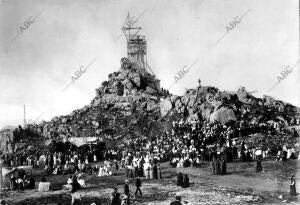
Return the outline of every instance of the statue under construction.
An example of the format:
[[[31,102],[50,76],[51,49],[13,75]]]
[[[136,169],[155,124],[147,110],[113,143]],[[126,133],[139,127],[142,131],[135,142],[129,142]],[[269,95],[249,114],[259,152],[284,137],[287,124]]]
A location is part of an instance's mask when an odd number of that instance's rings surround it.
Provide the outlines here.
[[[139,35],[139,31],[143,28],[141,27],[136,26],[136,23],[138,19],[134,17],[130,19],[130,14],[128,13],[127,17],[123,26],[122,29],[127,41],[127,57],[130,62],[133,66],[134,68],[139,69],[143,71],[146,71],[154,75],[154,74],[150,68],[147,63],[147,43],[144,35]]]

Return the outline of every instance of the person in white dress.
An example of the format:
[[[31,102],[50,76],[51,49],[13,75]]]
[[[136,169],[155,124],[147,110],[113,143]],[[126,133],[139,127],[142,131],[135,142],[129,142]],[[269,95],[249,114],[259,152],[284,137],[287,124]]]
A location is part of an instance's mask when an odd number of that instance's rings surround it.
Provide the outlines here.
[[[104,172],[103,174],[104,169],[103,171],[103,166],[100,166],[98,176],[103,176]]]

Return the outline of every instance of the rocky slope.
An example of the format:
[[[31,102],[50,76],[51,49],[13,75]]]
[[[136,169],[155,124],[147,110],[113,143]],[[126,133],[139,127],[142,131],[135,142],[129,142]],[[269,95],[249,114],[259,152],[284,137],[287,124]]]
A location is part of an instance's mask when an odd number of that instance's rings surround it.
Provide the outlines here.
[[[292,124],[296,123],[296,117],[300,110],[290,104],[275,100],[271,97],[265,96],[262,98],[256,98],[246,91],[244,87],[239,88],[237,92],[231,92],[221,91],[216,88],[204,86],[193,89],[187,90],[184,96],[173,96],[167,97],[164,101],[160,103],[162,117],[166,115],[171,111],[174,110],[185,115],[188,118],[192,118],[197,119],[202,118],[212,122],[217,121],[223,124],[234,122],[240,122],[244,121],[254,123],[252,124],[266,123],[273,124],[277,122],[286,125]]]
[[[174,119],[179,116],[194,120],[200,119],[204,119],[211,122],[219,122],[223,124],[230,123],[250,123],[257,125],[260,123],[271,124],[278,123],[287,127],[291,123],[295,123],[295,116],[299,109],[289,104],[279,101],[267,96],[261,99],[253,96],[242,87],[236,92],[231,92],[221,91],[214,87],[204,86],[200,86],[194,89],[186,90],[185,95],[181,96],[170,95],[169,92],[160,87],[160,81],[146,71],[147,70],[136,69],[125,57],[121,61],[121,67],[118,71],[108,75],[108,80],[103,82],[101,87],[96,89],[96,96],[90,104],[79,110],[73,111],[70,115],[58,117],[47,123],[52,128],[57,129],[64,126],[69,127],[80,136],[84,129],[95,129],[95,136],[104,135],[111,136],[115,139],[126,136],[147,136],[161,133],[170,123]]]
[[[96,97],[92,100],[90,104],[78,110],[73,111],[70,115],[62,116],[53,118],[51,121],[46,123],[46,132],[63,130],[63,134],[70,133],[79,136],[89,134],[82,131],[89,130],[93,136],[105,136],[109,138],[117,139],[124,136],[141,136],[151,133],[156,133],[160,130],[155,129],[158,123],[156,123],[160,118],[160,100],[168,96],[168,92],[160,88],[160,81],[150,74],[145,70],[135,69],[126,59],[122,59],[119,71],[109,74],[107,81],[102,82],[102,86],[96,89]]]
[[[101,136],[115,140],[121,143],[122,141],[132,137],[152,137],[160,134],[171,125],[172,121],[183,117],[189,120],[204,120],[212,122],[218,122],[222,124],[235,124],[241,127],[245,124],[257,126],[261,124],[273,126],[276,124],[285,127],[296,124],[296,117],[299,121],[299,109],[287,103],[275,100],[271,97],[265,96],[261,99],[253,96],[242,87],[236,92],[221,91],[214,87],[206,86],[199,86],[194,89],[188,89],[183,96],[172,95],[166,90],[160,87],[160,81],[153,75],[149,74],[146,70],[138,69],[130,63],[128,59],[124,58],[121,61],[121,68],[116,72],[109,74],[107,81],[102,82],[102,86],[96,89],[96,95],[90,104],[81,109],[75,110],[70,114],[65,116],[54,117],[51,121],[32,126],[38,133],[42,133],[47,138],[57,138],[91,136]]]

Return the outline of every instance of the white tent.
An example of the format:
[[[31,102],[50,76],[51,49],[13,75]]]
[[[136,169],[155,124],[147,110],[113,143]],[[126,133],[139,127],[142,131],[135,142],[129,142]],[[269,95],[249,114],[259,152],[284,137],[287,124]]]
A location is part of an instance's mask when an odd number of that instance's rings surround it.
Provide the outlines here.
[[[97,141],[97,139],[100,139],[97,137],[72,137],[68,139],[68,141],[78,147],[83,146],[81,145],[89,144],[93,143]]]

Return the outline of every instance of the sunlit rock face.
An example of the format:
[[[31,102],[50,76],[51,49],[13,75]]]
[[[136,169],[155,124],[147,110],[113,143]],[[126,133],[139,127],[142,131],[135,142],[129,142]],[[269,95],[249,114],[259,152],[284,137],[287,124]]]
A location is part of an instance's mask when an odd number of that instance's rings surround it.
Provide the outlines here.
[[[74,111],[68,115],[54,117],[50,122],[44,122],[36,127],[43,136],[47,138],[60,137],[63,139],[70,137],[84,137],[88,136],[105,137],[113,139],[159,135],[171,125],[173,120],[179,117],[187,120],[198,121],[218,122],[222,124],[233,123],[255,122],[257,124],[271,122],[284,122],[297,121],[293,117],[299,109],[291,105],[266,96],[262,99],[254,97],[243,87],[239,88],[237,92],[220,91],[219,89],[209,86],[201,86],[191,89],[187,89],[183,96],[171,95],[169,91],[160,87],[160,81],[156,77],[145,70],[132,65],[129,61],[123,58],[121,62],[121,67],[115,72],[108,75],[108,79],[100,84],[101,86],[95,89],[96,95],[89,105]],[[4,144],[4,139],[2,136],[1,143]],[[9,149],[2,146],[1,149]]]

